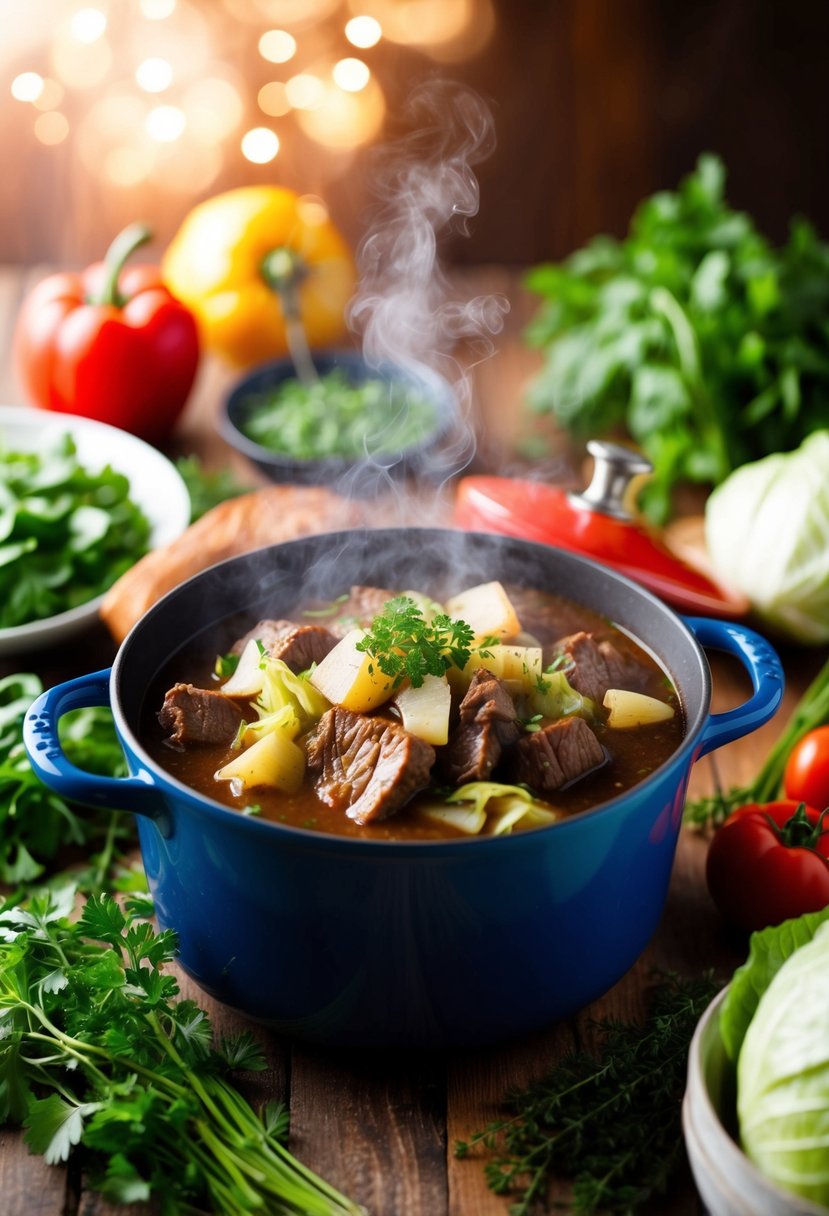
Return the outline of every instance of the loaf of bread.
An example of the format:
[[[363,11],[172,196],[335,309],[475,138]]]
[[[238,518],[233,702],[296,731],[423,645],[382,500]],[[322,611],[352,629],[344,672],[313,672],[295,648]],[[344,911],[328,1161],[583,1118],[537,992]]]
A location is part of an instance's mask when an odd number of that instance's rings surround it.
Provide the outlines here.
[[[310,534],[352,527],[363,521],[361,507],[321,487],[270,486],[219,504],[186,530],[179,538],[145,556],[110,588],[101,606],[101,617],[115,640],[120,643],[140,617],[167,592],[207,567],[227,558],[265,546]]]

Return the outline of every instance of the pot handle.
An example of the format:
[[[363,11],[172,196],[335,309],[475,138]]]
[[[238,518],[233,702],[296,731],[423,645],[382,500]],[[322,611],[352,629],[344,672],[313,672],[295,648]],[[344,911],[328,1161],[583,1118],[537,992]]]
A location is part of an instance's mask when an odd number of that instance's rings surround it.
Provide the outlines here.
[[[682,618],[702,646],[725,651],[740,659],[750,676],[754,691],[752,696],[740,706],[724,712],[710,715],[703,730],[698,756],[702,756],[719,747],[745,735],[765,724],[779,708],[783,696],[784,680],[782,665],[776,652],[766,639],[749,628],[730,622],[705,618],[687,616]]]
[[[59,741],[58,722],[64,714],[76,709],[94,706],[110,706],[109,682],[111,669],[104,669],[55,686],[40,695],[26,713],[23,725],[23,742],[33,770],[42,781],[66,800],[102,808],[127,810],[156,819],[164,812],[150,773],[143,771],[125,778],[104,777],[83,771],[70,762],[64,753]]]

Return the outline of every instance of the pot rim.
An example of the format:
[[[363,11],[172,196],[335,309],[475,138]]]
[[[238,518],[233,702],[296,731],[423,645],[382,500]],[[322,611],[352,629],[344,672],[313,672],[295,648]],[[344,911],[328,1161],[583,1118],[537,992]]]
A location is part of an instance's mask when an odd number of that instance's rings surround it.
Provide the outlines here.
[[[287,841],[352,852],[427,854],[431,856],[457,855],[458,850],[513,849],[532,848],[540,833],[577,831],[581,822],[618,813],[625,803],[644,793],[672,767],[690,767],[694,761],[693,750],[709,717],[712,675],[701,644],[684,620],[653,593],[597,560],[538,542],[452,528],[393,527],[363,530],[367,536],[410,534],[451,535],[493,543],[508,542],[588,570],[634,594],[663,614],[686,642],[698,668],[701,685],[700,703],[693,721],[689,720],[683,686],[675,684],[686,720],[686,731],[678,748],[663,763],[640,782],[611,799],[546,826],[500,836],[483,836],[446,840],[374,840],[323,832],[245,815],[192,788],[167,772],[150,756],[127,721],[119,693],[122,670],[141,634],[175,597],[191,593],[191,588],[212,572],[261,555],[324,537],[333,546],[346,542],[354,530],[318,533],[265,546],[226,559],[202,570],[167,593],[138,620],[120,646],[110,673],[110,704],[117,730],[153,778],[153,786],[166,785],[185,797],[202,813],[244,831],[277,832]],[[665,670],[666,664],[636,633],[622,627]],[[142,689],[142,696],[156,673],[157,668]],[[214,622],[218,626],[229,613]],[[666,672],[674,683],[673,672]]]

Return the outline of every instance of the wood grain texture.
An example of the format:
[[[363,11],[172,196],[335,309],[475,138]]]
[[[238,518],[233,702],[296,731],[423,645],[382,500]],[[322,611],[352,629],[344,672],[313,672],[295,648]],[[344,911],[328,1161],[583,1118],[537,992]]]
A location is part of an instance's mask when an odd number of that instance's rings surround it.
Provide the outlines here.
[[[445,1066],[441,1056],[406,1053],[340,1052],[296,1045],[292,1053],[291,1088],[291,1150],[306,1164],[323,1175],[375,1216],[396,1213],[407,1216],[444,1216],[447,1212],[445,1086]]]

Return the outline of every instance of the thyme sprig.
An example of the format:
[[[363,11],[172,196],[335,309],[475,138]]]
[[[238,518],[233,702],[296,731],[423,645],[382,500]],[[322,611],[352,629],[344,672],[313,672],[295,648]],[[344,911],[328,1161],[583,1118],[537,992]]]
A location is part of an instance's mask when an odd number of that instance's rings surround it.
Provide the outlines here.
[[[605,1213],[633,1216],[666,1190],[684,1157],[681,1116],[689,1044],[698,1020],[719,986],[708,976],[691,981],[666,973],[652,988],[649,1015],[643,1024],[604,1020],[595,1023],[602,1040],[597,1055],[573,1050],[530,1087],[506,1094],[505,1102],[512,1116],[492,1122],[468,1140],[455,1143],[456,1156],[465,1157],[478,1145],[494,1154],[484,1167],[487,1183],[496,1194],[519,1196],[509,1209],[510,1216],[528,1216],[541,1208],[553,1176],[572,1181],[572,1212],[577,1216]]]

